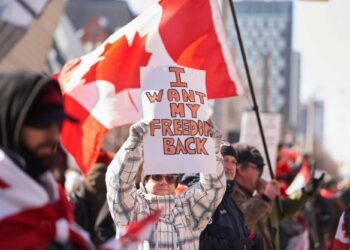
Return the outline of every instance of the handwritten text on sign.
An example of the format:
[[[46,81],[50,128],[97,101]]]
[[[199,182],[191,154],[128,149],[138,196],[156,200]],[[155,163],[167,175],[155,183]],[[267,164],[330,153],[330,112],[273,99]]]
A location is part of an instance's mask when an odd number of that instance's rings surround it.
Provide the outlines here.
[[[210,126],[207,121],[208,117],[207,97],[205,86],[205,75],[203,71],[196,70],[182,67],[159,67],[157,68],[142,68],[141,73],[141,84],[143,92],[142,99],[144,114],[145,119],[149,121],[149,134],[145,138],[145,171],[155,173],[211,172],[215,164],[215,158],[212,139],[209,136]],[[213,164],[207,168],[208,159],[213,159]],[[150,169],[147,168],[146,159],[149,159]]]

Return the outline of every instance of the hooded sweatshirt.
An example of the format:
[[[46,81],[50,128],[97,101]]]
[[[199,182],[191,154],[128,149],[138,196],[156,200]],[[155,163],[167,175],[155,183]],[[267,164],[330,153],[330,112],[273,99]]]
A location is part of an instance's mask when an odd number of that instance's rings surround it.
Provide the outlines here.
[[[19,141],[20,133],[22,127],[25,119],[35,99],[43,86],[49,82],[48,79],[38,74],[27,71],[15,71],[17,72],[0,73],[0,147],[4,150],[8,150],[14,152],[18,152],[20,149]]]
[[[25,120],[35,100],[43,87],[47,84],[56,84],[57,88],[59,89],[57,82],[40,74],[28,71],[21,70],[17,71],[5,72],[0,72],[0,148],[22,169],[35,179],[48,169],[42,166],[37,158],[22,147],[20,141],[20,134]]]
[[[20,142],[20,133],[27,115],[30,111],[33,103],[43,87],[49,84],[55,84],[59,90],[58,82],[37,73],[26,71],[14,71],[12,72],[0,72],[0,192],[0,244],[3,249],[49,249],[54,246],[58,249],[65,249],[73,242],[81,249],[89,249],[89,243],[82,235],[80,231],[73,227],[71,221],[72,214],[70,206],[63,191],[57,187],[51,172],[42,166],[37,158],[24,150]]]

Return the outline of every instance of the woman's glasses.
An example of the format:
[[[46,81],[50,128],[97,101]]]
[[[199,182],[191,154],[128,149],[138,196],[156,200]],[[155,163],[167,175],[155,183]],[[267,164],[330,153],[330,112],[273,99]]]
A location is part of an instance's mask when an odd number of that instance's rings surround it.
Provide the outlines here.
[[[151,175],[152,180],[156,181],[157,182],[161,182],[164,178],[168,184],[173,184],[175,183],[177,179],[177,175]]]

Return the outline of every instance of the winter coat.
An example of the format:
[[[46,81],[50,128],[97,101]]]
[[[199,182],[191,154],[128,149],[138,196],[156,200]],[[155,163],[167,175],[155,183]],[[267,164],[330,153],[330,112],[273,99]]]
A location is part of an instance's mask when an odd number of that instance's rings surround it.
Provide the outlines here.
[[[104,163],[97,163],[90,170],[83,183],[82,188],[75,192],[69,193],[70,200],[74,205],[74,209],[75,221],[84,229],[89,233],[92,240],[95,245],[98,246],[115,235],[115,228],[109,211],[104,208],[106,201],[106,193],[105,174],[108,166]],[[98,216],[103,216],[105,221],[101,226],[97,221]],[[112,223],[105,223],[110,222]]]
[[[148,241],[151,249],[180,249],[189,250],[198,249],[199,245],[199,236],[210,220],[213,213],[220,202],[225,192],[225,188],[226,178],[223,169],[222,160],[222,156],[217,156],[217,164],[215,174],[201,174],[199,182],[187,190],[179,196],[171,195],[159,196],[147,193],[142,184],[139,190],[136,189],[135,182],[136,173],[142,163],[143,158],[140,146],[132,151],[124,149],[126,142],[119,151],[108,168],[106,176],[107,192],[107,199],[110,210],[117,227],[124,229],[129,223],[142,219],[156,210],[162,209],[162,213],[158,222],[154,227],[154,231],[151,235]]]
[[[279,210],[275,202],[270,200],[265,195],[259,195],[253,196],[247,192],[238,184],[230,195],[240,208],[244,215],[249,230],[254,232],[262,236],[264,241],[264,249],[272,250],[275,249],[280,249],[278,224],[281,219],[290,217],[304,206],[309,197],[301,191],[294,194],[285,199],[281,200],[283,210],[282,214]]]
[[[238,249],[250,249],[253,242],[248,239],[248,230],[245,224],[244,216],[243,214],[235,203],[230,196],[234,186],[234,181],[228,181],[226,191],[222,201],[217,208],[212,218],[212,221],[201,234],[200,249],[214,249],[220,245],[220,249],[230,249],[234,247]],[[214,242],[213,237],[217,239]]]
[[[262,249],[262,239],[255,236],[252,240],[248,239],[248,229],[245,223],[244,215],[233,200],[230,195],[236,185],[234,181],[227,181],[226,192],[221,202],[217,208],[212,218],[212,222],[208,224],[206,228],[202,233],[200,239],[200,245],[199,249],[203,250],[228,249],[234,250],[235,249]],[[199,174],[185,174],[181,180],[181,183],[190,187],[199,181]]]

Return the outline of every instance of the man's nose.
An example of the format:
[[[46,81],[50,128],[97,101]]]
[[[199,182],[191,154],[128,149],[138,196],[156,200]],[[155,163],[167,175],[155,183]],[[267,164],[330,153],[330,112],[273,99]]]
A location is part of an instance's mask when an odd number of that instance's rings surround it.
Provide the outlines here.
[[[227,163],[229,164],[226,164],[225,168],[231,170],[234,168],[233,164],[231,163]]]
[[[49,136],[50,140],[54,141],[58,141],[60,137],[60,127],[57,123],[53,123],[49,128]]]

